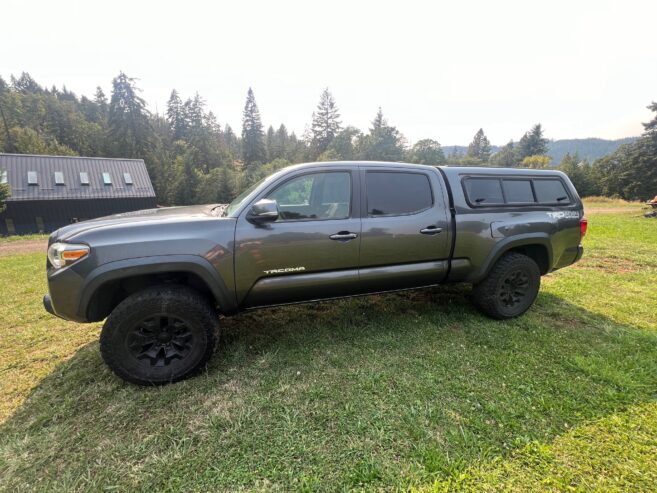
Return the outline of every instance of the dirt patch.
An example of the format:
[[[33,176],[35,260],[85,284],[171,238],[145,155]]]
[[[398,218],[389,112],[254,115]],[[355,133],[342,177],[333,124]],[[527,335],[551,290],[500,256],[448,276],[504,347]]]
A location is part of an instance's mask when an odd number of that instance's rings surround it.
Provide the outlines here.
[[[45,255],[47,248],[47,240],[37,239],[39,240],[29,240],[0,243],[0,257],[20,254],[41,252]]]
[[[629,273],[638,271],[642,269],[642,266],[628,259],[610,258],[585,258],[573,266],[574,269],[584,269],[597,270],[608,273]]]

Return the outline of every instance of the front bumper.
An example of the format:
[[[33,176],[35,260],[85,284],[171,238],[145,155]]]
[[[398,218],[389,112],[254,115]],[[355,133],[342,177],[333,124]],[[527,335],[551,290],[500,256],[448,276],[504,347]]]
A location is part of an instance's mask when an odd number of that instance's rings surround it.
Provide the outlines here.
[[[49,294],[45,294],[43,298],[43,303],[45,310],[49,313],[53,315],[56,315],[52,306],[52,304],[51,299]]]
[[[60,316],[55,312],[53,307],[51,298],[49,294],[45,294],[43,298],[43,304],[46,311],[51,314],[58,317]]]

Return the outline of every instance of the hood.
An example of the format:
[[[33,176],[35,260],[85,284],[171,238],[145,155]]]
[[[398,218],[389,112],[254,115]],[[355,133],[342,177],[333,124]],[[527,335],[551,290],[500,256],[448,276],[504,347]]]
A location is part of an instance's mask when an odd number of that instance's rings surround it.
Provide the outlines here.
[[[102,228],[109,228],[150,223],[160,223],[183,222],[195,219],[214,217],[220,217],[226,206],[221,204],[155,208],[116,214],[72,224],[61,228],[52,233],[49,242],[65,240],[82,233]]]

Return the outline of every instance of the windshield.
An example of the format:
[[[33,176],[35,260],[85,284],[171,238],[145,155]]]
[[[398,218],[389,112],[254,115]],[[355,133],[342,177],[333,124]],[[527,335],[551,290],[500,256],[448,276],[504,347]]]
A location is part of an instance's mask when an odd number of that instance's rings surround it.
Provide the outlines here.
[[[226,217],[231,215],[234,211],[238,209],[249,195],[264,182],[268,178],[264,178],[249,187],[244,191],[237,196],[228,206],[225,210],[223,216]]]

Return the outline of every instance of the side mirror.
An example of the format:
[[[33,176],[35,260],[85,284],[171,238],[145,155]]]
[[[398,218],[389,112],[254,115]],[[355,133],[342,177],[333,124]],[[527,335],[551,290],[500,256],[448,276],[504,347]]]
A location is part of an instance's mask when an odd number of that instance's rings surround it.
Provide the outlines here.
[[[257,224],[268,222],[273,222],[277,220],[279,216],[278,206],[276,200],[266,199],[261,199],[252,206],[247,218],[250,221]]]

